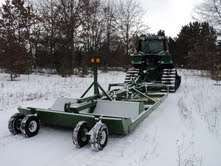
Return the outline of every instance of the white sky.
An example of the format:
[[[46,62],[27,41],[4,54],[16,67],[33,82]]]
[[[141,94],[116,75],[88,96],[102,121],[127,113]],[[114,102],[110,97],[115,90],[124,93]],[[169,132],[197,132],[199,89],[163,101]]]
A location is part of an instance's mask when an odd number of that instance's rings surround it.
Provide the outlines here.
[[[192,21],[192,13],[195,6],[201,2],[203,1],[201,0],[136,0],[140,2],[146,13],[145,15],[145,19],[147,23],[150,28],[150,32],[155,33],[160,29],[162,29],[166,31],[166,35],[168,35],[174,37],[178,34],[182,26]],[[5,0],[0,0],[0,3],[4,1]]]
[[[137,0],[141,2],[142,6],[146,12],[145,17],[145,19],[150,28],[150,32],[156,33],[159,29],[161,29],[165,30],[166,34],[167,35],[175,37],[179,32],[180,31],[182,26],[194,20],[192,19],[193,11],[194,7],[199,4],[203,0]]]

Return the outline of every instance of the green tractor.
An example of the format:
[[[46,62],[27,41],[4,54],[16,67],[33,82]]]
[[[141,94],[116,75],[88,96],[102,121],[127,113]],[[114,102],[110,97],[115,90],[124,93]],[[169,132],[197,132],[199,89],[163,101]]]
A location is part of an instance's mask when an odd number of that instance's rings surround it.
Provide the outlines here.
[[[129,69],[126,75],[125,83],[131,84],[135,82],[136,83],[144,82],[161,83],[166,85],[168,86],[160,91],[164,91],[175,92],[179,87],[181,82],[181,78],[178,74],[173,61],[173,57],[171,53],[172,50],[170,50],[169,45],[168,39],[164,36],[150,35],[143,35],[139,37],[139,38],[136,42],[136,47],[132,53],[131,54],[131,63],[133,67],[133,68]]]

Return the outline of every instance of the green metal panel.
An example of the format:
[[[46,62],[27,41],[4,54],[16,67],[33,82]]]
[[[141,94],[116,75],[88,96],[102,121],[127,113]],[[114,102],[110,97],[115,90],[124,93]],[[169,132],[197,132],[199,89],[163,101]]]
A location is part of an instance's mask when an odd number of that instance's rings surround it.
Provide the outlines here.
[[[81,103],[79,99],[77,103],[73,98],[73,103],[70,104],[70,108],[74,108],[80,111],[78,112],[65,112],[62,107],[65,103],[66,99],[64,100],[58,100],[56,106],[50,109],[30,108],[31,107],[23,108],[18,108],[19,112],[25,114],[25,115],[30,114],[35,114],[39,117],[42,124],[61,127],[70,128],[74,128],[79,121],[86,121],[91,129],[100,118],[108,127],[110,134],[116,134],[125,135],[134,130],[137,126],[140,123],[154,110],[155,110],[165,98],[168,95],[162,94],[153,93],[149,96],[147,96],[147,93],[143,92],[141,87],[140,91],[134,87],[130,88],[131,92],[136,93],[138,98],[123,100],[114,101],[104,100],[93,100],[89,102],[87,100],[81,99],[83,103]],[[91,106],[94,107],[93,112],[87,111]],[[67,101],[71,101],[69,98]],[[61,106],[60,109],[59,102]]]
[[[86,121],[89,125],[92,128],[95,123],[97,122],[96,117],[92,114],[82,114],[62,112],[58,112],[52,111],[45,109],[24,108],[23,108],[19,107],[21,108],[18,108],[19,112],[27,115],[28,114],[37,114],[40,119],[41,123],[45,125],[62,127],[69,128],[74,128],[79,121]],[[132,122],[129,118],[111,117],[110,117],[105,116],[100,118],[108,127],[110,134],[125,135],[129,133],[129,127]]]
[[[74,128],[79,121],[86,121],[92,129],[93,125],[97,122],[97,119],[101,119],[108,127],[110,134],[125,135],[133,131],[137,126],[140,123],[152,112],[155,110],[166,97],[167,95],[166,95],[160,99],[162,100],[157,101],[154,105],[150,105],[149,109],[145,110],[144,109],[144,102],[140,102],[139,107],[139,111],[138,109],[139,114],[136,119],[133,120],[129,118],[123,117],[117,117],[103,116],[95,115],[88,113],[79,113],[59,112],[45,109],[29,108],[18,108],[19,112],[25,114],[25,115],[30,114],[37,114],[40,119],[41,123],[45,124],[46,125],[62,127],[70,128]]]
[[[139,109],[139,114],[141,114],[144,110],[144,102],[140,102]]]
[[[162,99],[157,102],[147,110],[142,112],[137,118],[137,119],[132,122],[129,127],[129,132],[132,132],[141,122],[155,110],[165,99],[167,96],[166,94],[165,96],[161,98]]]
[[[129,132],[129,126],[131,125],[132,121],[130,119],[126,118],[116,118],[106,117],[102,117],[102,122],[104,122],[107,126],[109,130],[110,134],[123,135],[127,135]]]
[[[165,55],[161,57],[161,59],[160,64],[164,65],[169,64],[173,64],[173,61],[171,57],[172,57],[172,56],[168,54],[169,55]]]
[[[136,55],[131,56],[131,63],[134,65],[140,65],[144,63],[144,59],[142,55],[140,54]]]

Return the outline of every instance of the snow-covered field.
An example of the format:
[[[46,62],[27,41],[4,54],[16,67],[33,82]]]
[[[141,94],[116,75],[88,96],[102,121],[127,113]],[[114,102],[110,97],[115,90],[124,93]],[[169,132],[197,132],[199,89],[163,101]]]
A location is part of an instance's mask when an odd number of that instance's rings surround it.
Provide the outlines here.
[[[93,152],[88,145],[81,149],[77,149],[73,146],[71,137],[72,131],[68,130],[42,127],[38,135],[32,138],[26,139],[22,135],[14,136],[10,135],[7,126],[9,117],[16,112],[16,108],[20,105],[33,106],[46,108],[51,106],[57,97],[79,97],[82,92],[88,87],[92,80],[92,77],[82,78],[74,76],[70,78],[64,78],[54,75],[32,75],[28,76],[22,75],[18,81],[11,82],[7,81],[9,77],[5,74],[0,74],[0,165],[5,166],[98,166],[173,166],[221,166],[221,86],[215,86],[213,81],[205,77],[198,76],[197,72],[181,71],[182,79],[182,85],[176,94],[170,94],[163,104],[155,111],[131,134],[125,137],[112,136],[109,140],[107,147],[101,152]],[[118,72],[110,72],[108,73],[100,73],[99,78],[100,83],[106,88],[108,83],[123,82],[126,73]]]

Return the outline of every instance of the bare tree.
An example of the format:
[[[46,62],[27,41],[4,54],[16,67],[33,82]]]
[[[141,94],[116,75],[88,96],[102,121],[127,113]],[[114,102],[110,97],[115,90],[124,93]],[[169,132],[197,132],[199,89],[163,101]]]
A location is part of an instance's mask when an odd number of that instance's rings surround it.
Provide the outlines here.
[[[134,35],[144,32],[147,28],[144,23],[143,17],[144,13],[142,8],[139,3],[135,0],[119,0],[118,3],[118,9],[117,13],[118,19],[118,27],[120,34],[119,34],[121,37],[125,45],[126,54],[128,57],[129,51],[129,46],[130,38]]]
[[[85,0],[82,2],[81,21],[81,27],[83,31],[81,31],[81,36],[82,42],[84,49],[86,52],[90,52],[92,50],[97,50],[99,49],[101,45],[101,41],[102,35],[104,31],[103,22],[104,21],[102,17],[101,18],[102,13],[101,4],[101,0]]]
[[[117,30],[116,24],[117,25],[116,7],[116,6],[113,1],[107,0],[105,2],[104,0],[103,13],[104,13],[103,15],[105,32],[104,37],[104,49],[105,49],[103,58],[105,69],[105,71],[109,60],[108,58],[111,54],[111,49],[112,39],[114,34]]]
[[[219,0],[204,0],[201,4],[196,7],[195,12],[194,18],[198,20],[201,20],[209,22],[212,25],[218,30],[221,30],[221,1]]]
[[[27,58],[31,67],[56,69],[58,73],[68,75],[72,73],[74,67],[86,67],[87,65],[88,56],[96,53],[102,56],[103,65],[106,67],[111,64],[112,66],[117,65],[126,65],[129,63],[128,58],[129,43],[132,38],[144,30],[143,11],[139,4],[136,0],[119,0],[115,1],[109,0],[43,0],[35,1],[31,4],[32,0],[6,0],[6,4],[1,8],[0,17],[0,36],[1,40],[0,51],[0,58],[7,54],[14,55],[15,53],[10,52],[12,47],[18,47],[19,53],[24,52],[19,56],[22,62]],[[7,56],[8,64],[12,64],[11,61],[15,61],[14,57]],[[8,46],[7,42],[11,44],[10,48],[7,48],[8,52],[4,49]],[[5,64],[1,60],[1,64]]]
[[[57,13],[58,11],[56,7],[57,3],[57,1],[49,0],[45,0],[47,1],[42,1],[38,10],[40,11],[41,21],[40,25],[42,28],[40,34],[41,32],[42,39],[41,44],[44,45],[44,48],[46,52],[47,56],[49,56],[51,60],[51,64],[50,62],[52,68],[56,67],[53,62],[56,59],[55,54],[55,48],[56,42],[55,38],[56,32],[56,24],[58,13]]]
[[[59,37],[61,39],[59,43],[61,45],[58,48],[64,52],[63,60],[63,64],[62,65],[63,67],[67,69],[68,74],[72,74],[73,66],[75,58],[76,60],[75,52],[76,54],[76,49],[78,45],[78,42],[79,28],[81,24],[80,15],[81,8],[80,3],[78,0],[59,0],[58,7],[57,5],[58,11],[58,20],[57,24]],[[67,65],[65,66],[63,66],[63,65]]]

